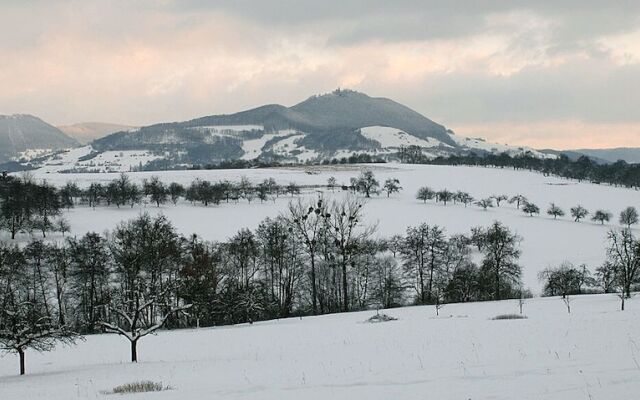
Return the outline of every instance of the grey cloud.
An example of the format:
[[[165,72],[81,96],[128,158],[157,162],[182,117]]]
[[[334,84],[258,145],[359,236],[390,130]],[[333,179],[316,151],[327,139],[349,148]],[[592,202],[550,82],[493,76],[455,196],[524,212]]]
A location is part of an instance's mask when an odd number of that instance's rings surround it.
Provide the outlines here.
[[[420,111],[449,125],[503,121],[524,123],[548,120],[574,119],[596,123],[625,122],[640,123],[637,106],[640,102],[640,65],[617,67],[605,61],[592,61],[574,62],[558,67],[543,67],[529,68],[510,76],[491,76],[476,74],[462,74],[431,76],[420,83],[401,89],[407,103],[417,105]]]

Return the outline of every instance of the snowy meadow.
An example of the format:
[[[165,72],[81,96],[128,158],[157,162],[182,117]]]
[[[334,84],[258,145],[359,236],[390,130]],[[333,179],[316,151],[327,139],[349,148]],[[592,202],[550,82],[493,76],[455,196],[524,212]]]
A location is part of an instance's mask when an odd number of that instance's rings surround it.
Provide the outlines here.
[[[640,205],[640,192],[632,189],[576,181],[519,170],[479,167],[385,164],[262,169],[144,172],[128,174],[132,181],[139,183],[156,175],[165,183],[175,182],[187,185],[197,178],[212,181],[238,181],[244,176],[255,184],[272,177],[282,186],[294,182],[299,185],[318,186],[318,189],[302,190],[301,197],[314,199],[320,196],[328,200],[346,196],[339,186],[346,185],[364,169],[372,170],[381,185],[387,178],[399,178],[402,191],[387,197],[384,193],[367,199],[360,197],[365,203],[364,217],[367,224],[377,224],[376,236],[383,237],[404,233],[407,228],[424,222],[445,228],[447,234],[468,234],[472,227],[489,225],[499,220],[522,237],[520,263],[523,267],[523,285],[539,293],[538,273],[546,267],[568,261],[577,264],[585,264],[593,269],[605,261],[607,232],[613,227],[618,227],[617,216],[626,207]],[[188,235],[194,233],[208,240],[226,240],[242,228],[255,229],[263,219],[276,217],[285,211],[292,198],[284,194],[273,201],[261,202],[255,198],[250,204],[246,200],[205,207],[182,201],[176,206],[170,203],[157,207],[152,204],[119,207],[77,207],[64,214],[71,224],[71,235],[80,235],[92,231],[101,232],[111,229],[122,221],[134,218],[145,212],[166,215],[182,234]],[[486,211],[476,205],[444,204],[431,201],[424,203],[415,197],[421,186],[428,186],[435,190],[464,191],[479,199],[502,194],[510,196],[521,194],[541,208],[540,215],[531,217],[507,202]],[[576,223],[569,215],[556,220],[545,212],[551,202],[564,209],[568,215],[570,208],[580,204],[592,213],[597,209],[609,210],[613,215],[611,223],[603,225],[587,220]],[[107,183],[118,178],[119,174],[78,174],[36,173],[35,178],[59,186],[72,181],[84,188],[93,182]],[[327,179],[335,176],[338,187],[334,190],[326,189]]]
[[[606,261],[610,232],[621,230],[617,214],[640,200],[637,190],[574,181],[521,170],[472,167],[381,164],[258,169],[143,172],[126,174],[131,182],[141,184],[155,177],[166,184],[175,182],[187,187],[193,182],[247,181],[256,187],[269,178],[281,186],[300,186],[300,192],[205,205],[184,199],[157,205],[148,197],[132,205],[77,205],[61,213],[70,225],[67,233],[49,232],[43,243],[71,246],[51,249],[64,261],[50,261],[54,270],[48,278],[21,277],[35,288],[25,296],[57,297],[55,314],[78,322],[85,335],[72,345],[43,346],[41,354],[27,347],[27,374],[17,376],[18,354],[4,352],[0,357],[0,399],[126,398],[161,399],[222,398],[229,399],[426,398],[449,399],[627,399],[640,388],[637,334],[640,324],[636,298],[627,299],[625,311],[620,311],[620,299],[616,293],[539,297],[549,286],[540,280],[540,272],[567,262],[593,272]],[[311,316],[307,273],[297,268],[308,263],[310,253],[301,258],[303,241],[278,233],[281,225],[260,223],[288,214],[292,203],[313,204],[320,199],[326,204],[362,203],[355,213],[359,229],[372,234],[358,245],[367,246],[370,239],[388,239],[396,235],[416,235],[406,230],[424,223],[442,228],[446,237],[472,236],[473,228],[500,225],[513,235],[516,263],[521,267],[520,290],[535,297],[496,301],[441,303],[441,289],[464,294],[466,289],[436,282],[427,301],[417,299],[411,285],[400,286],[388,275],[369,277],[368,261],[382,264],[375,274],[397,274],[401,265],[415,263],[409,251],[397,255],[391,247],[381,251],[386,258],[369,258],[365,251],[349,259],[349,284],[341,284],[331,262],[347,256],[337,234],[330,236],[335,241],[316,267],[328,275],[317,277],[320,292],[328,281],[328,291],[311,296],[331,302],[319,306],[327,315]],[[540,208],[540,214],[528,215],[516,204],[504,200],[486,209],[478,204],[415,198],[425,185],[435,192],[465,192],[477,199],[522,196]],[[61,188],[70,181],[85,189],[96,183],[106,186],[120,174],[66,174],[37,169],[31,178]],[[398,179],[401,191],[367,197],[347,189],[363,171],[370,171],[381,184],[390,179]],[[29,260],[38,259],[40,232],[20,233],[12,241],[6,230],[1,233],[3,242],[20,244]],[[95,257],[86,254],[100,255],[107,271],[96,290],[92,271],[78,278],[79,264],[96,266]],[[568,210],[580,205],[592,213],[604,209],[613,215],[607,223],[590,220],[591,215],[576,222]],[[285,254],[274,255],[271,241],[253,254],[244,251],[254,244],[251,235],[282,240]],[[324,217],[336,233],[348,229],[336,222],[338,208],[312,209],[306,215]],[[461,259],[480,265],[487,252],[477,242],[462,242],[472,251]],[[389,299],[394,308],[384,306],[386,293],[403,293],[403,301]],[[155,391],[119,394],[127,388],[147,386]],[[7,265],[20,265],[8,249],[2,254]],[[551,202],[568,215],[547,215]],[[65,276],[65,250],[69,250],[69,289]],[[380,313],[392,317],[382,323],[369,320]],[[177,255],[166,249],[174,245],[189,249]],[[41,263],[28,261],[37,274]],[[55,282],[56,288],[44,289],[44,282]],[[416,301],[427,305],[396,307]],[[7,317],[19,319],[20,313],[9,311]],[[150,226],[158,231],[144,239]],[[463,299],[488,299],[487,294]],[[59,305],[69,295],[68,308]],[[188,276],[178,285],[178,276]],[[135,249],[138,239],[145,245]],[[262,301],[271,295],[276,301]]]

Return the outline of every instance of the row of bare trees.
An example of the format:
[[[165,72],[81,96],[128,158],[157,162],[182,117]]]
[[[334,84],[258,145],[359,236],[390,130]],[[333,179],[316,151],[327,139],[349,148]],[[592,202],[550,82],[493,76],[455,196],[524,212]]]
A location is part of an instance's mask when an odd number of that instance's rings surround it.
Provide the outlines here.
[[[494,195],[484,198],[476,200],[473,196],[466,192],[462,191],[450,191],[447,189],[436,191],[427,186],[424,186],[419,188],[415,198],[426,203],[426,201],[433,200],[446,206],[449,203],[458,203],[463,204],[466,208],[469,204],[473,204],[485,210],[495,207],[500,207],[501,203],[506,202],[513,204],[520,210],[530,216],[539,215],[541,211],[539,206],[532,202],[522,195],[509,196],[505,195]],[[588,217],[591,213],[591,220],[598,223],[603,224],[610,222],[613,216],[610,211],[603,209],[598,209],[592,213],[580,204],[570,208],[569,212],[571,217],[576,223]],[[631,227],[639,222],[639,213],[635,207],[629,206],[620,212],[618,220],[621,226]],[[546,211],[547,215],[552,216],[555,220],[566,215],[565,210],[552,201]]]

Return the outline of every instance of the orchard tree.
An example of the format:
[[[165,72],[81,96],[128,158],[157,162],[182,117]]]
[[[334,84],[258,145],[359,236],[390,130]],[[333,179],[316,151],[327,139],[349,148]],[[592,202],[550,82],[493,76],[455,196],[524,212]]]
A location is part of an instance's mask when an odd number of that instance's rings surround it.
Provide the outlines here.
[[[592,218],[591,217],[592,221],[599,222],[600,222],[603,226],[605,222],[609,222],[612,217],[611,213],[605,210],[597,210],[594,214]]]
[[[301,191],[300,186],[293,182],[291,182],[286,186],[285,191],[290,194],[291,198],[292,197],[295,195],[299,195]]]
[[[146,214],[138,218],[118,226],[111,236],[109,245],[113,256],[109,266],[111,278],[112,293],[109,302],[105,305],[106,311],[98,323],[107,332],[120,334],[131,343],[131,362],[137,362],[137,346],[140,339],[162,328],[169,319],[179,313],[183,313],[192,306],[180,300],[178,294],[182,284],[179,278],[179,271],[182,260],[181,241],[172,225],[162,215],[153,219]]]
[[[435,194],[435,192],[430,188],[426,186],[423,187],[419,188],[416,197],[418,200],[422,200],[425,204],[427,200],[430,200],[434,198]]]
[[[387,198],[388,196],[389,198],[392,193],[398,193],[402,188],[400,185],[400,181],[396,178],[390,178],[385,181],[385,182],[383,186],[383,190],[387,193]]]
[[[580,222],[580,220],[588,216],[589,212],[589,211],[582,206],[581,205],[577,205],[577,206],[571,208],[570,210],[572,217],[573,217],[575,222]]]
[[[143,185],[144,195],[149,197],[152,202],[158,207],[162,204],[166,203],[168,195],[168,190],[165,184],[160,180],[158,176],[152,176],[149,181],[144,181]]]
[[[181,184],[174,182],[173,182],[169,185],[168,189],[168,193],[173,204],[176,205],[180,197],[183,197],[185,194],[185,188]]]
[[[506,195],[502,194],[500,195],[496,195],[490,196],[494,199],[495,199],[497,207],[500,207],[500,203],[503,201],[506,201],[510,198]]]
[[[524,196],[520,194],[519,194],[512,197],[508,200],[510,204],[516,204],[517,209],[521,209],[520,208],[521,205],[525,205],[527,202],[527,198]]]
[[[633,225],[637,224],[639,220],[638,212],[636,208],[631,206],[623,210],[620,214],[619,220],[620,224],[629,228]]]
[[[374,175],[372,171],[366,170],[361,173],[359,177],[355,181],[355,190],[360,193],[364,194],[368,199],[373,194],[378,194],[380,185]]]
[[[561,217],[565,215],[565,211],[554,203],[551,203],[548,209],[547,210],[547,214],[554,217],[554,219],[557,219],[557,217]]]
[[[540,210],[538,206],[533,203],[529,202],[525,202],[527,203],[523,205],[522,210],[525,213],[530,215],[528,216],[532,216],[540,213]]]
[[[485,211],[489,208],[492,208],[493,206],[493,198],[489,197],[488,198],[482,199],[476,202],[475,204],[480,207],[484,209]]]
[[[576,267],[570,262],[565,261],[559,267],[550,267],[545,269],[538,274],[538,278],[544,285],[544,294],[547,296],[557,296],[561,295],[563,299],[570,295],[580,294],[582,290],[582,286],[584,278],[583,275],[584,274],[583,270]]]
[[[446,189],[442,189],[444,190],[439,191],[436,193],[436,197],[437,201],[443,202],[446,207],[447,203],[452,201],[454,197],[454,193],[451,192]]]
[[[327,186],[331,191],[335,191],[334,190],[337,184],[336,179],[336,178],[332,176],[328,178],[327,182]]]
[[[454,200],[464,204],[465,208],[469,204],[471,204],[474,200],[473,196],[466,192],[461,191],[457,191],[454,197]]]

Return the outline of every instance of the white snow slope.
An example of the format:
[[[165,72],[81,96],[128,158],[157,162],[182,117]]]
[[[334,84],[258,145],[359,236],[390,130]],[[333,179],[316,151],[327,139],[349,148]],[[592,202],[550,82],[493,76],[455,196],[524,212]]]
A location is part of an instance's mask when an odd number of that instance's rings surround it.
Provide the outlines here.
[[[569,216],[556,220],[544,213],[550,202],[554,202],[568,213],[570,207],[580,204],[592,212],[600,208],[610,210],[617,222],[617,214],[628,205],[640,206],[640,193],[634,190],[572,181],[531,172],[492,168],[387,164],[383,165],[352,165],[328,167],[193,171],[146,172],[128,174],[137,182],[156,174],[166,182],[178,182],[188,184],[197,177],[214,181],[226,179],[238,182],[243,175],[256,183],[272,176],[282,186],[292,182],[307,185],[325,185],[328,178],[333,175],[339,184],[348,184],[350,178],[358,175],[362,169],[373,169],[376,177],[382,184],[386,178],[397,177],[404,189],[400,194],[375,196],[365,202],[365,222],[378,224],[377,236],[385,237],[404,232],[408,226],[414,226],[423,222],[443,226],[448,234],[468,233],[473,226],[487,226],[498,219],[522,237],[520,262],[523,267],[523,281],[525,286],[539,292],[538,272],[550,265],[557,265],[566,260],[577,264],[586,263],[591,272],[604,261],[607,233],[616,223],[602,226],[589,220],[576,223]],[[141,212],[162,213],[168,217],[182,234],[196,233],[209,240],[225,240],[242,228],[255,229],[264,218],[277,216],[285,210],[290,198],[285,196],[262,204],[257,201],[206,207],[181,202],[177,207],[169,204],[157,208],[151,205],[142,205],[131,208],[99,207],[94,210],[81,206],[64,213],[71,223],[72,234],[83,234],[89,231],[101,232],[113,228],[121,221],[137,217]],[[522,194],[541,207],[542,215],[529,218],[513,205],[506,204],[484,211],[476,206],[448,205],[436,204],[432,201],[424,204],[414,198],[418,188],[425,185],[437,190],[446,189],[467,191],[477,199],[496,194]],[[44,170],[35,172],[35,177],[59,185],[72,180],[85,187],[94,180],[105,183],[118,177],[118,174],[64,174],[48,173]],[[310,197],[322,195],[329,199],[334,196],[344,196],[338,187],[335,193],[328,190],[308,191],[303,195]],[[21,240],[29,240],[28,235],[23,235]]]
[[[143,339],[138,346],[140,363],[130,364],[128,343],[116,335],[95,335],[71,348],[62,347],[48,353],[27,352],[27,376],[17,377],[18,359],[11,354],[0,359],[0,400],[135,399],[162,399],[351,400],[426,399],[449,400],[483,399],[504,400],[635,400],[640,392],[638,333],[640,329],[640,306],[637,299],[629,302],[627,311],[618,311],[618,299],[613,295],[574,296],[570,316],[559,298],[531,299],[524,306],[525,320],[491,320],[498,314],[519,312],[517,301],[489,302],[445,305],[437,318],[433,307],[412,307],[385,311],[399,320],[376,324],[364,323],[374,312],[349,313],[198,330],[166,331]],[[105,395],[116,386],[142,380],[161,382],[173,389],[162,392],[127,395]]]

